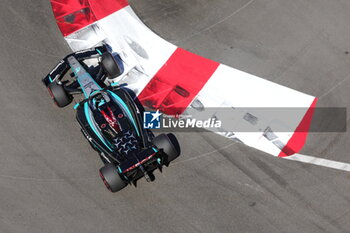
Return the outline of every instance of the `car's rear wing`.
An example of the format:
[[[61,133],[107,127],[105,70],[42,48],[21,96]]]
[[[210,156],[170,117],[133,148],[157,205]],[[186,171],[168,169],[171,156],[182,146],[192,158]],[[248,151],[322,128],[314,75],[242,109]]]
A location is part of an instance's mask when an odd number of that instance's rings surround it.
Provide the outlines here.
[[[153,158],[158,159],[159,155],[157,158],[156,154],[158,153],[158,150],[151,148],[147,148],[149,149],[144,150],[139,153],[134,154],[134,156],[119,164],[119,173],[124,174],[125,174],[139,167],[140,165],[145,164],[145,163]]]

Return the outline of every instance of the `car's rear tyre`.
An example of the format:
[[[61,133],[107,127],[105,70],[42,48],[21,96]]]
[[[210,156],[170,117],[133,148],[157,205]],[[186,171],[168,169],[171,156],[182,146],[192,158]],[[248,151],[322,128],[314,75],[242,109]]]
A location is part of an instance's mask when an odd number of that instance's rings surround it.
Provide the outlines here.
[[[112,79],[122,74],[121,69],[111,53],[107,52],[107,53],[102,54],[101,59],[101,63],[102,67],[109,77],[109,78],[113,78]]]
[[[127,183],[122,180],[117,170],[117,168],[113,163],[109,163],[100,169],[100,175],[102,180],[106,186],[111,192],[115,192],[119,191],[128,185],[127,184]]]
[[[48,89],[51,96],[54,101],[58,107],[62,108],[68,105],[72,102],[72,96],[67,93],[63,87],[63,86],[55,82],[51,82],[48,86]]]
[[[167,134],[161,134],[154,138],[153,139],[153,144],[159,149],[163,149],[163,150],[168,156],[168,162],[170,162],[176,159],[180,154],[181,153],[180,146],[176,137],[171,133]]]

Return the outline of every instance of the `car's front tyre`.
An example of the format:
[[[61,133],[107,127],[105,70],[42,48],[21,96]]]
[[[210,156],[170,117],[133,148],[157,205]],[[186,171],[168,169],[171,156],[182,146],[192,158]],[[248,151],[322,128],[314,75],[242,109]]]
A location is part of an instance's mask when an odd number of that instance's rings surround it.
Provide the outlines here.
[[[101,58],[101,65],[103,69],[107,74],[110,77],[108,78],[112,78],[112,79],[117,77],[122,74],[121,68],[116,61],[112,54],[108,52],[107,52],[103,54]]]
[[[51,96],[55,103],[58,107],[62,108],[68,105],[72,102],[73,99],[72,96],[67,93],[63,86],[59,84],[56,82],[52,82],[48,85],[48,89]]]

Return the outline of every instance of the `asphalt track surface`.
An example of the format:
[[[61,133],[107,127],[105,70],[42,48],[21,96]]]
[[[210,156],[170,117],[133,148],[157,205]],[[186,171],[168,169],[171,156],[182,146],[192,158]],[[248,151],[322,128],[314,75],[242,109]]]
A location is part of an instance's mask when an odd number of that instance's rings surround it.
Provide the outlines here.
[[[178,160],[161,174],[157,173],[155,183],[140,182],[138,188],[129,187],[117,194],[108,193],[97,174],[102,164],[79,131],[72,108],[59,109],[54,106],[40,80],[57,62],[70,51],[57,29],[48,0],[1,0],[0,5],[0,140],[0,233],[81,232],[306,232],[350,232],[350,173],[276,158],[210,133],[187,133],[177,134],[182,146],[183,155]],[[336,107],[349,107],[350,73],[350,14],[350,2],[345,0],[330,1],[322,0],[282,0],[195,0],[191,1],[169,0],[133,0],[131,5],[146,24],[161,36],[178,45],[198,54],[298,90],[320,97],[319,106]],[[349,133],[310,134],[308,142],[302,153],[349,163]]]

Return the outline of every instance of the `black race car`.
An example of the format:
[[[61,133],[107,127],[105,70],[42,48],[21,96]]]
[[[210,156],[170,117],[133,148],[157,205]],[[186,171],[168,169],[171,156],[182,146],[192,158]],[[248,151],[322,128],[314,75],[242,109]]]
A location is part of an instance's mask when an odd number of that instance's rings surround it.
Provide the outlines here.
[[[58,107],[65,107],[71,103],[75,94],[83,94],[85,98],[75,105],[76,112],[76,118],[80,125],[81,131],[87,139],[94,150],[98,152],[104,165],[100,170],[100,175],[104,183],[110,191],[115,192],[120,190],[128,184],[135,185],[140,178],[145,177],[147,181],[152,181],[156,178],[153,173],[156,169],[162,170],[163,165],[167,166],[180,155],[180,146],[174,134],[161,134],[155,138],[151,131],[143,128],[143,115],[144,109],[132,91],[127,89],[125,85],[106,84],[106,80],[120,76],[123,72],[123,62],[118,54],[112,54],[108,46],[104,45],[87,50],[76,52],[65,57],[43,80],[52,98]],[[95,66],[88,66],[87,60],[94,59],[98,61]],[[65,75],[70,71],[70,75]]]

